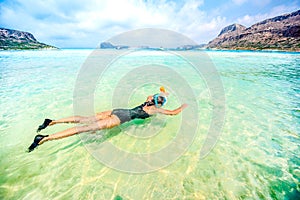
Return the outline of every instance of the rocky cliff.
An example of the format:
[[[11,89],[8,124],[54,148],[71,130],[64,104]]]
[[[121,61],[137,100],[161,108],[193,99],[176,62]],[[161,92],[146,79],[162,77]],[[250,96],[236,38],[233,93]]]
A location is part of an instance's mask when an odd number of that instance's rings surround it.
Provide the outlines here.
[[[38,42],[32,34],[27,32],[19,31],[10,29],[0,28],[0,50],[12,50],[17,49],[15,50],[23,49],[21,50],[30,49],[46,49],[44,48],[53,49],[57,49],[56,47],[52,46],[42,43]]]
[[[233,24],[228,26],[224,28],[223,28],[218,36],[218,37],[226,33],[240,34],[240,33],[246,29],[246,27],[242,25],[238,24]]]
[[[232,49],[272,49],[281,50],[296,51],[300,51],[300,10],[297,11],[289,14],[279,16],[269,19],[263,21],[255,24],[247,28],[243,26],[238,24],[234,24],[223,28],[218,37],[208,43],[207,48]]]
[[[109,42],[103,42],[100,44],[100,48],[103,49],[125,49],[129,48],[129,46],[121,45],[114,45]]]

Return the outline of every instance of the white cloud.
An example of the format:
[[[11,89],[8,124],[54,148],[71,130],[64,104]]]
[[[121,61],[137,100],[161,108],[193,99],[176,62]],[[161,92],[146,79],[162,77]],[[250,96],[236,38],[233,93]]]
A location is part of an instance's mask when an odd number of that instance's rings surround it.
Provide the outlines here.
[[[253,15],[246,15],[242,17],[237,19],[237,23],[244,25],[248,27],[254,24],[264,20],[267,19],[277,16],[289,13],[294,10],[295,11],[298,9],[296,5],[287,6],[285,5],[280,5],[275,7],[274,7],[269,11],[271,12],[261,14]]]
[[[161,1],[156,0],[152,1],[142,1],[124,0],[120,1],[114,0],[103,0],[105,1],[92,0],[87,3],[83,0],[76,0],[71,3],[66,0],[40,1],[27,0],[16,0],[15,3],[5,4],[1,5],[0,20],[3,26],[31,32],[41,41],[61,47],[67,47],[84,46],[95,47],[102,41],[108,39],[116,34],[129,30],[149,27],[164,28],[180,32],[186,34],[199,42],[206,42],[217,34],[211,35],[212,32],[220,30],[220,25],[227,19],[218,17],[210,17],[204,12],[199,9],[203,5],[204,1],[191,0],[183,2]]]
[[[186,35],[186,36],[190,37],[194,40],[199,43],[203,43],[207,42],[217,35],[217,32],[221,29],[218,25],[224,25],[227,18],[222,18],[218,16],[212,17],[206,12],[199,9],[204,2],[202,1],[187,1],[182,7],[176,10],[171,10],[168,14],[168,19],[169,19],[165,25],[168,28],[179,32]]]
[[[239,6],[240,6],[246,3],[250,3],[260,7],[262,7],[270,3],[272,1],[270,0],[250,0],[252,1],[246,0],[232,0],[233,3]]]
[[[117,34],[134,29],[145,28],[163,28],[173,30],[184,34],[199,43],[207,42],[215,37],[223,27],[229,24],[226,18],[219,13],[213,13],[202,9],[205,0],[172,1],[168,0],[154,0],[150,1],[136,0],[91,0],[87,2],[84,0],[52,0],[51,1],[45,0],[38,1],[34,0],[8,0],[0,5],[0,25],[4,27],[28,31],[34,34],[38,40],[60,47],[96,47],[99,43],[108,39]],[[291,8],[282,6],[273,9],[272,13],[253,15],[255,16],[246,15],[238,19],[238,22],[245,25],[250,25],[268,17],[276,15]],[[238,4],[244,3],[248,0],[232,0]]]

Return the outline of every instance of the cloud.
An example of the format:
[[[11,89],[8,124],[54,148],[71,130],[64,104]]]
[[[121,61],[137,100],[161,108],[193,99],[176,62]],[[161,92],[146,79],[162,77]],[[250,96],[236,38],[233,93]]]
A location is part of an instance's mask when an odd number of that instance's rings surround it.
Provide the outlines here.
[[[270,12],[261,14],[261,13],[254,15],[245,15],[242,17],[237,19],[237,23],[244,25],[248,27],[254,24],[264,20],[270,18],[281,15],[289,13],[292,11],[295,11],[299,8],[295,5],[288,5],[290,6],[284,5],[278,5],[280,6],[276,6],[271,9]]]
[[[151,27],[158,28],[164,28],[180,32],[198,41],[203,42],[211,38],[210,33],[217,29],[220,29],[219,25],[223,23],[226,18],[214,17],[208,16],[206,12],[200,10],[204,2],[203,0],[191,0],[183,2],[161,1],[156,0],[152,1],[140,1],[124,0],[120,1],[112,0],[106,0],[102,1],[92,0],[87,2],[83,0],[73,0],[72,2],[65,0],[39,1],[31,0],[15,0],[1,5],[0,16],[1,26],[32,32],[39,40],[61,47],[68,47],[83,46],[94,47],[98,45],[100,41],[105,40],[118,33],[134,29]]]
[[[204,10],[204,0],[191,0],[183,1],[161,0],[150,0],[146,1],[140,0],[92,0],[88,1],[82,0],[42,0],[38,1],[34,0],[6,0],[0,4],[0,26],[10,28],[32,32],[40,41],[60,47],[96,47],[99,43],[125,31],[142,28],[160,28],[167,29],[179,32],[189,37],[199,43],[205,43],[217,36],[221,29],[229,23],[226,16],[222,16],[222,12],[212,12],[212,10]],[[249,25],[273,15],[273,13],[282,12],[291,8],[286,6],[274,8],[272,12],[268,14],[246,15],[238,19],[238,23]],[[228,0],[228,2],[234,1],[237,4],[245,4],[248,0]]]
[[[271,2],[271,0],[250,0],[252,1],[246,0],[232,0],[233,3],[239,6],[250,3],[251,4],[255,5],[256,6],[262,7],[265,6]]]

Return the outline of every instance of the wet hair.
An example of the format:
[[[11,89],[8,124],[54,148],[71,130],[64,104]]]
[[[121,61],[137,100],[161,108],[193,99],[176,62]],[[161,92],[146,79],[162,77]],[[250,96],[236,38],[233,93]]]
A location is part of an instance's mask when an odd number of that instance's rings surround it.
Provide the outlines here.
[[[154,96],[153,94],[153,99],[144,103],[143,106],[152,106],[154,105],[159,108],[160,107],[166,104],[167,100],[168,99],[164,96],[160,94],[155,94]]]

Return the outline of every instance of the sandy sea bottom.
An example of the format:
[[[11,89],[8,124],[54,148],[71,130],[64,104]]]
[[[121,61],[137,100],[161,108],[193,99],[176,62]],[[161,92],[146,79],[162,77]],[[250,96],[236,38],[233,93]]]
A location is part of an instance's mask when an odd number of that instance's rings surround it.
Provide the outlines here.
[[[198,125],[194,140],[185,152],[167,166],[148,173],[128,173],[111,168],[98,161],[101,155],[90,155],[88,145],[101,146],[105,141],[127,152],[145,154],[158,151],[166,146],[176,138],[180,126],[188,125],[188,120],[183,121],[182,115],[172,117],[156,116],[150,119],[133,121],[111,130],[97,131],[46,143],[30,154],[25,152],[34,137],[37,126],[47,117],[56,119],[74,114],[73,100],[74,88],[79,73],[92,50],[62,50],[58,51],[0,51],[0,108],[1,112],[0,123],[0,146],[1,156],[0,199],[296,199],[300,197],[299,121],[300,115],[300,54],[288,53],[233,51],[209,51],[205,53],[217,70],[224,86],[226,115],[223,130],[214,149],[203,159],[198,158],[209,128],[214,107],[205,81],[197,76],[182,59],[163,52],[139,52],[121,57],[106,70],[105,75],[98,80],[94,94],[94,112],[112,109],[113,93],[116,87],[122,91],[132,85],[136,87],[133,93],[118,95],[130,96],[127,107],[132,107],[143,102],[147,95],[156,93],[159,81],[138,86],[138,78],[117,86],[118,81],[134,66],[148,65],[152,63],[173,67],[189,84],[194,92],[197,105],[191,113],[198,112]],[[175,88],[169,88],[170,95],[166,109],[173,109],[181,103],[179,98],[181,86],[175,84]],[[72,123],[48,127],[41,134],[50,134],[73,127]],[[110,155],[115,159],[119,155]],[[104,54],[112,53],[107,50]]]

